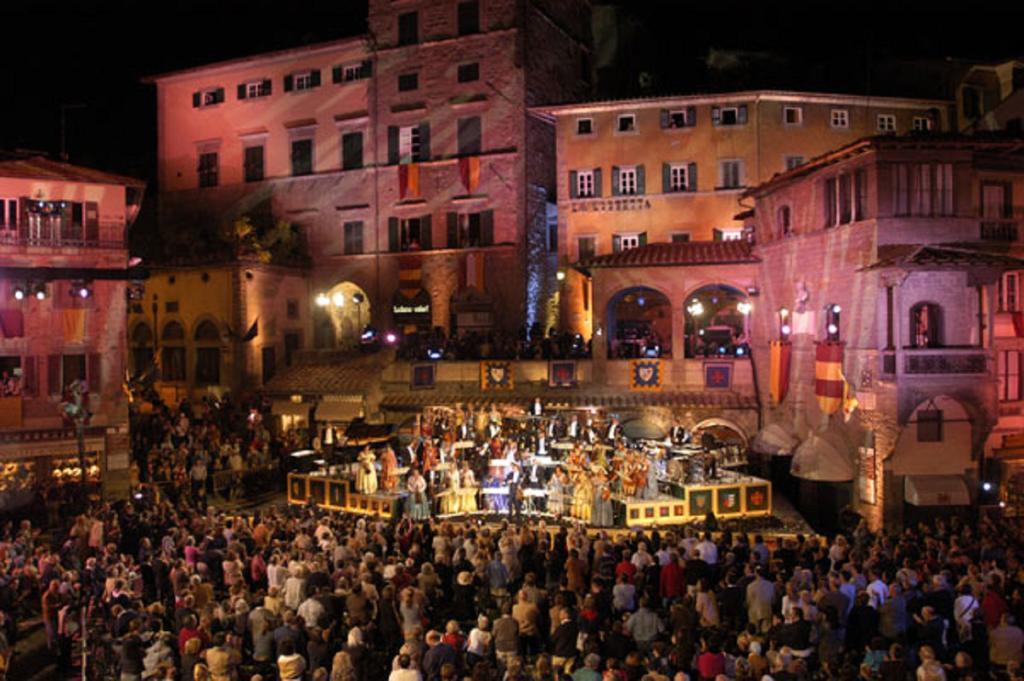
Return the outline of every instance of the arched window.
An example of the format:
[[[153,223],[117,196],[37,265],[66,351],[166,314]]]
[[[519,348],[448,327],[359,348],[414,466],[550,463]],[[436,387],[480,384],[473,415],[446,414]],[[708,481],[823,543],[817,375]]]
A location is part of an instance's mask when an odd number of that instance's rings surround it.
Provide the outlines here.
[[[131,369],[134,376],[139,376],[151,368],[153,361],[154,335],[147,323],[141,321],[133,329],[130,337]]]
[[[161,333],[161,359],[160,376],[163,381],[178,381],[182,382],[186,380],[185,361],[185,333],[184,328],[179,322],[171,321],[166,323]]]
[[[783,205],[778,210],[778,216],[777,220],[778,228],[778,233],[783,237],[789,236],[791,233],[791,210],[789,205]]]
[[[650,357],[671,357],[672,347],[672,306],[670,300],[659,291],[645,287],[634,287],[620,292],[609,302],[606,320],[608,331],[608,352],[611,359]]]
[[[942,347],[942,311],[940,306],[932,302],[921,302],[914,305],[910,311],[910,346],[917,348],[925,348]]]
[[[197,385],[218,385],[221,359],[220,345],[221,341],[220,333],[216,325],[212,321],[204,320],[195,328],[194,337],[196,344],[196,356],[195,379]]]

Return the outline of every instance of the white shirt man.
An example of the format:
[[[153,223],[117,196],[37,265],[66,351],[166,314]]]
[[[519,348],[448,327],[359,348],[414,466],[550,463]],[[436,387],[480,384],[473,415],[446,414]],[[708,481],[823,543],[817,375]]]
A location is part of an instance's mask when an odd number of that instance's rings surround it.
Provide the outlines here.
[[[889,593],[889,588],[879,576],[875,575],[873,580],[867,585],[866,590],[870,597],[870,606],[878,610],[888,597]]]
[[[710,535],[706,534],[703,540],[697,544],[696,549],[700,556],[700,558],[710,566],[717,566],[718,556],[718,547],[710,540]]]

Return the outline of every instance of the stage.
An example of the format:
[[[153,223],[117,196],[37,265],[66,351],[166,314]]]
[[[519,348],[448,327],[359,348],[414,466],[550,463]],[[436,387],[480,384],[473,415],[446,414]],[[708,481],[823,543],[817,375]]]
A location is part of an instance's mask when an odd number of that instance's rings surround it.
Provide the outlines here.
[[[622,528],[679,525],[705,520],[709,513],[723,519],[761,518],[772,515],[772,486],[770,481],[728,470],[721,470],[714,481],[687,484],[660,479],[657,497],[646,499],[617,494],[610,497],[614,512],[612,527]],[[288,475],[288,502],[292,504],[314,504],[323,509],[389,519],[401,518],[405,514],[407,491],[364,493],[355,492],[353,480],[347,476],[332,476],[322,473],[293,473]],[[513,517],[510,509],[497,512],[484,506],[482,489],[476,491],[476,512],[446,514],[432,513],[432,517],[453,518],[488,516]],[[567,513],[556,514],[535,510],[522,510],[517,515],[522,520],[539,519],[557,521],[578,520]],[[435,507],[439,505],[442,494],[435,495]],[[565,507],[571,505],[571,499],[566,498]]]

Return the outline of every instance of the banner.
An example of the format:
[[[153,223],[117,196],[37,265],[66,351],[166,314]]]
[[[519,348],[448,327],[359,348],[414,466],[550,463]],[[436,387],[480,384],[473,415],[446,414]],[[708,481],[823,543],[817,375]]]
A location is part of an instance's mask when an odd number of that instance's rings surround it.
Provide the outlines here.
[[[492,390],[503,390],[510,391],[514,389],[514,379],[512,362],[508,361],[481,361],[480,368],[481,390],[487,391]]]
[[[436,365],[432,363],[412,364],[411,375],[411,389],[415,390],[420,389],[431,389],[435,387]]]
[[[404,297],[408,298],[412,298],[418,294],[422,287],[422,272],[420,260],[419,256],[404,256],[399,259],[399,290]]]
[[[772,403],[777,406],[781,404],[787,395],[789,386],[792,346],[790,341],[771,341],[770,348],[770,371],[769,390]]]
[[[554,360],[549,362],[549,379],[548,386],[554,388],[571,388],[576,386],[576,364],[575,360]]]
[[[69,343],[79,343],[84,341],[85,335],[85,326],[86,310],[79,308],[65,308],[63,311],[63,328],[64,342]]]
[[[818,343],[816,349],[815,378],[815,394],[819,407],[824,414],[829,415],[835,414],[842,406],[844,395],[844,381],[842,371],[844,344],[840,342],[827,341]]]
[[[462,182],[465,187],[470,194],[476,191],[479,185],[480,173],[480,159],[476,156],[465,156],[459,158],[459,169]]]
[[[710,389],[730,389],[731,383],[733,365],[728,363],[708,363],[704,365],[705,383],[705,388]]]
[[[398,166],[400,200],[408,197],[418,197],[420,193],[419,172],[419,164],[403,164]]]
[[[663,382],[663,371],[660,359],[647,359],[643,360],[630,360],[630,389],[634,391],[661,390]]]

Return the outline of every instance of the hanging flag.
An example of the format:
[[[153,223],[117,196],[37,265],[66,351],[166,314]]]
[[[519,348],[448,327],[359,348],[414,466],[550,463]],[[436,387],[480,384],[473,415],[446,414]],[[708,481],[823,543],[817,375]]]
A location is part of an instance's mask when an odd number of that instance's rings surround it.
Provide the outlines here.
[[[844,422],[849,422],[859,404],[852,386],[846,381],[845,376],[841,374],[843,385],[843,402],[842,406]]]
[[[258,325],[258,316],[245,334],[241,339],[241,342],[247,342],[251,341],[257,337],[259,332]]]
[[[63,323],[64,341],[68,343],[79,343],[84,341],[85,335],[85,316],[86,310],[81,308],[65,308],[63,311]]]
[[[422,287],[422,272],[420,262],[420,258],[416,256],[406,256],[399,259],[399,290],[401,294],[407,298],[413,298],[418,294]]]
[[[770,343],[770,383],[769,388],[771,400],[774,405],[780,405],[788,394],[792,346],[789,341],[777,340]]]
[[[479,292],[485,292],[484,281],[485,255],[482,253],[468,253],[465,259],[465,267],[466,271],[465,280],[465,288],[475,288]]]
[[[24,316],[22,310],[18,309],[6,309],[0,311],[0,333],[5,338],[19,338],[24,336]]]
[[[815,394],[821,411],[827,415],[835,414],[842,407],[844,392],[844,383],[842,369],[844,346],[842,342],[825,341],[817,344],[816,353],[815,376]]]
[[[1020,338],[1024,337],[1024,314],[1020,311],[1016,311],[1012,313],[1012,320],[1016,337]]]
[[[418,197],[420,193],[419,174],[419,164],[403,164],[398,166],[400,199],[404,199],[408,197]]]
[[[479,185],[480,175],[480,158],[477,156],[465,156],[459,158],[459,167],[462,183],[470,194],[476,191]]]

